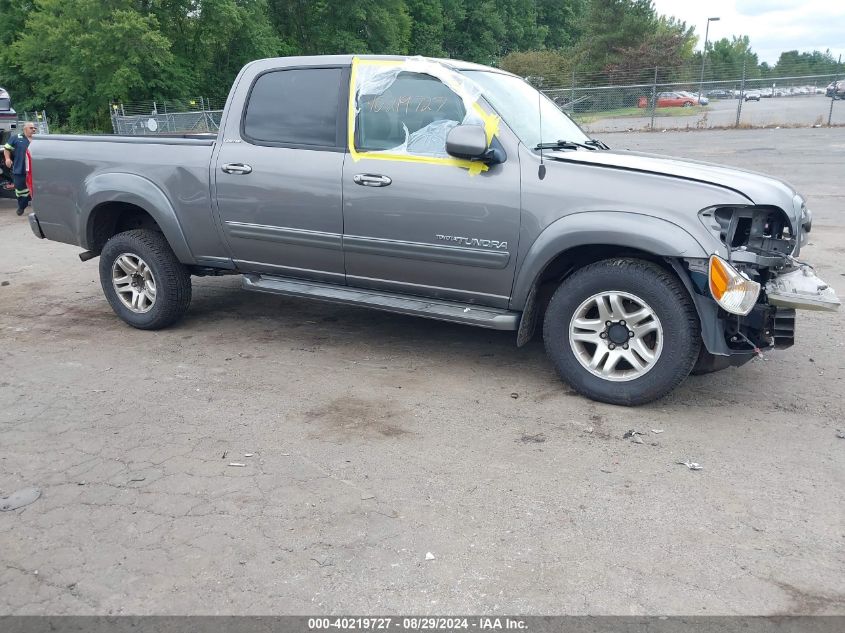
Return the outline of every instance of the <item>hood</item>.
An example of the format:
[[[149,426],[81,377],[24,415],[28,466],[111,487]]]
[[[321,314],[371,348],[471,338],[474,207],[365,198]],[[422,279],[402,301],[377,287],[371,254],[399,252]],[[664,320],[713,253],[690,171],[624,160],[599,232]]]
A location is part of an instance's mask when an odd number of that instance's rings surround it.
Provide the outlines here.
[[[797,192],[788,184],[780,180],[760,173],[698,161],[623,150],[593,151],[579,150],[556,150],[545,155],[559,161],[587,164],[603,167],[636,171],[701,182],[730,189],[746,197],[750,203],[757,205],[772,205],[782,208],[791,219],[799,220],[800,210],[803,198],[796,200]]]

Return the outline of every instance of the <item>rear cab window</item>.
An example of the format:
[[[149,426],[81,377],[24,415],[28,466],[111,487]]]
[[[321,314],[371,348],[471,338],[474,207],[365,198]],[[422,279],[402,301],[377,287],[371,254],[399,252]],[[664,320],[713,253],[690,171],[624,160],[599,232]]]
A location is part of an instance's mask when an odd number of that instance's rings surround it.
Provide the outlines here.
[[[250,144],[322,150],[344,150],[346,132],[345,117],[348,76],[348,69],[340,67],[308,67],[266,71],[257,77],[250,90],[241,123],[241,137]]]

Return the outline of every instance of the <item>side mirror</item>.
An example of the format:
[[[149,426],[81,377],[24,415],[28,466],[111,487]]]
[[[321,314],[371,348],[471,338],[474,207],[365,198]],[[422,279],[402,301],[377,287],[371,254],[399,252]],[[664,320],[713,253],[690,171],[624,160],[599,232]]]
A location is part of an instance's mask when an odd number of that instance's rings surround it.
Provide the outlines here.
[[[488,150],[486,133],[483,127],[478,125],[457,125],[450,130],[446,139],[446,150],[449,155],[459,158],[473,160],[483,160]]]

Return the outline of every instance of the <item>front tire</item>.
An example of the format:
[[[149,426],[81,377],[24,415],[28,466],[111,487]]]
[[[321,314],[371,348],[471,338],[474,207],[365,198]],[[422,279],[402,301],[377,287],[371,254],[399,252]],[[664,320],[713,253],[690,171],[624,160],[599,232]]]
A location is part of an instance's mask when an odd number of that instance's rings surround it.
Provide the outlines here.
[[[700,346],[700,326],[695,309],[685,288],[674,274],[651,262],[637,259],[614,259],[597,262],[581,269],[561,283],[547,307],[544,322],[544,339],[546,350],[561,378],[581,394],[598,401],[621,405],[638,405],[653,401],[667,394],[687,377],[698,358]]]
[[[191,279],[187,268],[179,262],[163,235],[153,230],[140,229],[119,233],[108,240],[100,255],[99,270],[103,291],[114,312],[126,323],[139,329],[152,330],[164,328],[179,320],[188,309],[191,299]]]

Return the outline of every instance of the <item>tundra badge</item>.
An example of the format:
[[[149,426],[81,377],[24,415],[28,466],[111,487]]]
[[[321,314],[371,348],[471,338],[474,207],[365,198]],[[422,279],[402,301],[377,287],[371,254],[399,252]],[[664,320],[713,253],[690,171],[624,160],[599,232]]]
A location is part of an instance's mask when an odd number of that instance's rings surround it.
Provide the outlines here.
[[[492,248],[506,250],[508,246],[508,242],[503,242],[495,240],[491,240],[449,235],[436,234],[436,239],[442,241],[451,242],[466,246],[472,246],[488,248]]]

